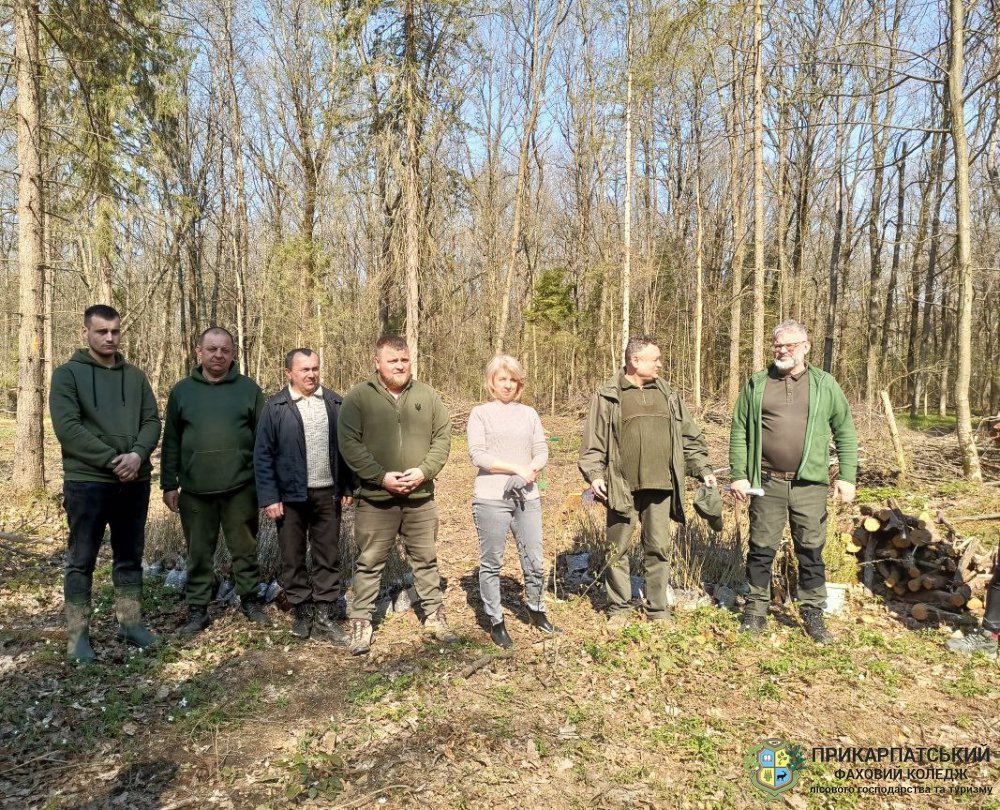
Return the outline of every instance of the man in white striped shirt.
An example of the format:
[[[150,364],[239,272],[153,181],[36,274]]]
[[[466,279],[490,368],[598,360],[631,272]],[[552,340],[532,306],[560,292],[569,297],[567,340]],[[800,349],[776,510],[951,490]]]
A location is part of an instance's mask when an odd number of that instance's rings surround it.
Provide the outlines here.
[[[295,613],[292,635],[306,640],[315,628],[337,645],[349,644],[349,635],[338,625],[335,604],[343,592],[339,548],[341,508],[353,502],[350,475],[337,449],[337,421],[342,399],[337,393],[319,386],[320,368],[319,355],[307,347],[291,350],[284,361],[288,386],[268,400],[259,427],[254,455],[258,497],[267,515],[276,521],[282,566],[281,583]],[[312,572],[306,568],[307,539],[312,549]]]

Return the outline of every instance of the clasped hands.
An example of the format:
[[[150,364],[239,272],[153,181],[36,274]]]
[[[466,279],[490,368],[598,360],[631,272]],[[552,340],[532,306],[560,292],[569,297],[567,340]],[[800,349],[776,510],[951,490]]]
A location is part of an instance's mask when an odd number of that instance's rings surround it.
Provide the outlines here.
[[[382,487],[392,494],[399,495],[406,495],[410,493],[425,481],[426,477],[420,468],[415,467],[399,472],[387,472],[382,483]]]
[[[136,480],[142,461],[140,454],[133,452],[119,454],[112,458],[109,464],[113,473],[123,483]]]

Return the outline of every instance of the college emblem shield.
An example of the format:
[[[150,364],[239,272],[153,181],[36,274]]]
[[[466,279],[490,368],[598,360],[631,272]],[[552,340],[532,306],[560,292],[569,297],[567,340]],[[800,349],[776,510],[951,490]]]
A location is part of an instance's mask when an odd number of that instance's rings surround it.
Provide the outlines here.
[[[750,777],[751,786],[768,801],[778,799],[781,794],[795,786],[799,778],[799,771],[804,767],[805,757],[801,746],[793,745],[780,738],[771,738],[764,741],[748,753],[744,761]]]

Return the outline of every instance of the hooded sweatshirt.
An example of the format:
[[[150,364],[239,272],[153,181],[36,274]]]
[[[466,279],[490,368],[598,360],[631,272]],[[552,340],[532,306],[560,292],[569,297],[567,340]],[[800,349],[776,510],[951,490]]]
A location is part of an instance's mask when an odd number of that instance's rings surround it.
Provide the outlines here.
[[[114,365],[109,368],[98,363],[86,349],[78,349],[69,361],[53,370],[49,403],[54,431],[61,445],[65,481],[119,483],[110,466],[113,457],[135,451],[142,460],[137,480],[150,480],[152,468],[150,458],[160,437],[161,425],[153,392],[145,374],[116,353]]]
[[[165,491],[180,489],[194,494],[211,495],[230,492],[254,482],[253,454],[256,429],[264,406],[264,398],[260,387],[251,379],[241,374],[234,363],[225,377],[215,383],[207,380],[200,365],[174,386],[169,395],[165,416],[160,487]]]

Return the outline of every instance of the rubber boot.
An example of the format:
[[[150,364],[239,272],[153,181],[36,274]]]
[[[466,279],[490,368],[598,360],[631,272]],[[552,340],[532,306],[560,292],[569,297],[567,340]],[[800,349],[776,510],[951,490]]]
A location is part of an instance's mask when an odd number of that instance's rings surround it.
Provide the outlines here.
[[[148,630],[142,622],[141,609],[141,591],[129,588],[115,588],[115,611],[119,624],[118,637],[128,645],[143,649],[158,643],[159,638]]]
[[[67,645],[67,658],[72,661],[87,663],[96,661],[96,656],[91,646],[89,635],[89,627],[92,610],[89,596],[82,602],[65,602],[68,640]]]
[[[511,649],[513,646],[513,642],[506,629],[504,621],[491,624],[490,637],[494,644],[504,649]]]
[[[529,623],[536,628],[545,634],[551,635],[559,632],[559,629],[552,624],[544,610],[535,610],[528,607]]]

